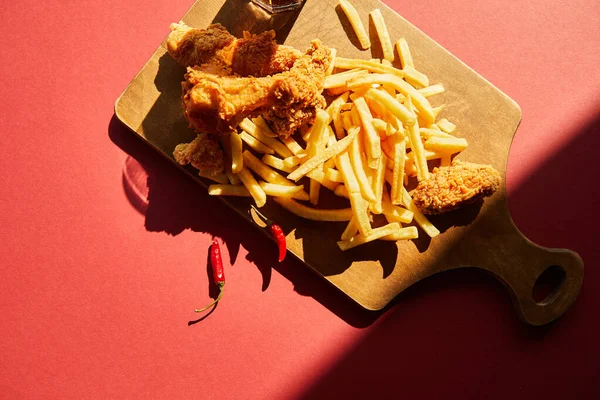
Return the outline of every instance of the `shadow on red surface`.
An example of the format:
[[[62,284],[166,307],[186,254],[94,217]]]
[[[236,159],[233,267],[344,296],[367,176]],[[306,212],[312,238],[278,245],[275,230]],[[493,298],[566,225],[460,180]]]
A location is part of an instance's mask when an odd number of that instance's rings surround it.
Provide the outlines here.
[[[599,222],[596,205],[600,203],[600,192],[595,181],[598,170],[595,149],[600,148],[600,114],[563,150],[544,161],[530,176],[523,185],[508,195],[514,221],[524,234],[541,245],[573,249],[579,253],[586,264],[586,278],[577,302],[558,320],[545,326],[535,327],[520,323],[510,305],[510,299],[502,285],[483,271],[471,268],[449,271],[431,277],[409,288],[394,300],[395,307],[371,328],[363,340],[341,358],[321,379],[298,397],[308,399],[353,398],[369,398],[389,392],[389,381],[397,382],[399,398],[446,398],[458,395],[464,398],[539,398],[540,393],[552,394],[552,398],[596,398],[586,391],[585,383],[596,374],[596,362],[590,355],[598,353],[600,329],[593,319],[600,305],[599,296],[593,294],[600,291],[598,273],[595,268],[600,260],[594,233]],[[569,360],[569,365],[557,365],[546,360]],[[513,365],[512,371],[500,371],[497,366]],[[572,337],[585,329],[590,333],[585,336]],[[504,377],[505,385],[498,385],[498,376]]]
[[[233,265],[242,245],[248,252],[247,259],[256,265],[262,275],[263,281],[263,291],[268,289],[273,268],[292,282],[297,293],[314,298],[350,325],[356,327],[367,327],[386,311],[372,312],[363,309],[334,289],[325,281],[310,271],[295,258],[289,257],[282,263],[277,262],[277,250],[274,244],[262,235],[258,235],[255,227],[241,219],[232,218],[232,211],[218,199],[208,195],[205,189],[189,178],[167,160],[143,142],[114,116],[109,123],[108,131],[110,139],[138,164],[146,178],[145,186],[132,191],[130,180],[123,177],[125,194],[136,209],[145,216],[145,226],[148,231],[164,233],[175,236],[188,229],[209,234],[221,238],[227,247]],[[215,288],[209,287],[211,296],[215,296]],[[212,281],[211,271],[207,269],[208,280]],[[140,194],[146,194],[147,198],[138,199]],[[236,229],[231,229],[232,224],[236,225]],[[138,186],[140,177],[136,176]]]

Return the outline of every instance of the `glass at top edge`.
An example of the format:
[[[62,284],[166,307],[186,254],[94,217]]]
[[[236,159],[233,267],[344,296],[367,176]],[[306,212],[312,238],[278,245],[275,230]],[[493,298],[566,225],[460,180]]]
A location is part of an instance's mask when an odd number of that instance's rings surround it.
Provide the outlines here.
[[[259,6],[267,11],[271,13],[278,13],[298,9],[302,4],[306,0],[250,0],[255,4]]]

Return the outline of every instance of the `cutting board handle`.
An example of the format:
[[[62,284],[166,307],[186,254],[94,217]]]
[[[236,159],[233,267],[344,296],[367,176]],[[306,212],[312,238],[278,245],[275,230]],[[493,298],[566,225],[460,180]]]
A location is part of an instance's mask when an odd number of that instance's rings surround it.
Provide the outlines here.
[[[519,264],[497,269],[491,271],[496,275],[510,288],[515,308],[520,317],[523,321],[533,325],[541,325],[546,324],[558,318],[574,303],[579,293],[583,279],[583,261],[577,253],[566,249],[552,249],[539,246],[525,238],[521,233],[517,232],[521,239],[519,257],[510,257],[511,263],[515,262]],[[533,294],[540,277],[545,273],[554,275],[554,286],[546,298],[536,302]]]

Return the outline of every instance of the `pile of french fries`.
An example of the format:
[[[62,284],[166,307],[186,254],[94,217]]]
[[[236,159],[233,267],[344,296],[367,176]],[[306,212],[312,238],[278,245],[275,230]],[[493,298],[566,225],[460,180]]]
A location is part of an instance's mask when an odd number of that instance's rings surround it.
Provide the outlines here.
[[[351,59],[334,56],[323,87],[335,98],[325,110],[320,110],[313,125],[298,132],[297,137],[277,138],[262,117],[242,120],[238,132],[223,138],[223,145],[228,159],[225,173],[212,179],[220,182],[209,187],[209,195],[251,196],[258,207],[263,207],[269,195],[285,209],[303,218],[320,221],[348,221],[338,245],[342,251],[379,239],[393,241],[418,238],[419,232],[416,226],[402,226],[414,222],[430,237],[438,236],[439,231],[415,206],[406,187],[412,175],[419,181],[429,178],[428,160],[440,159],[441,166],[450,164],[452,155],[465,149],[468,141],[451,135],[456,126],[446,119],[436,120],[443,106],[433,108],[427,98],[445,91],[442,84],[430,85],[427,76],[416,69],[407,41],[403,37],[395,43],[401,68],[395,68],[392,43],[380,11],[375,9],[371,14],[383,50],[384,58],[367,60]],[[364,49],[370,47],[369,39],[354,7],[347,0],[340,0],[340,5],[348,17]],[[321,187],[349,200],[351,207],[342,209],[318,209]],[[375,227],[373,215],[383,215],[388,223]],[[298,184],[303,178],[306,184]],[[311,206],[300,202],[310,202]]]

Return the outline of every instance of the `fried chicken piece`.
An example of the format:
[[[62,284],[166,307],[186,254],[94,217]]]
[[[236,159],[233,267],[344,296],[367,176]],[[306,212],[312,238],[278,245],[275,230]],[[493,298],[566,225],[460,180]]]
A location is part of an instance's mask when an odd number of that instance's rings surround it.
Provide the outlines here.
[[[190,164],[201,171],[207,172],[212,175],[216,175],[224,170],[224,161],[223,152],[218,143],[206,134],[199,134],[191,143],[183,143],[176,146],[173,154],[177,162],[181,165],[185,165]]]
[[[292,47],[277,44],[274,40],[276,33],[272,30],[254,36],[244,31],[244,38],[240,39],[234,37],[221,24],[212,24],[206,29],[191,28],[183,23],[175,23],[170,26],[172,31],[166,41],[168,53],[180,64],[187,67],[200,66],[206,64],[212,64],[220,67],[232,74],[236,74],[245,77],[249,76],[262,77],[290,70],[295,62],[303,53]]]
[[[420,182],[412,196],[415,205],[425,214],[439,214],[459,208],[461,205],[475,202],[480,199],[491,195],[499,188],[501,181],[500,175],[491,165],[484,165],[454,160],[451,166],[435,168],[429,178]]]
[[[274,116],[291,121],[287,124],[281,124],[288,127],[314,119],[314,110],[322,108],[325,104],[325,100],[321,94],[326,71],[331,61],[331,51],[319,41],[315,39],[305,54],[296,60],[293,67],[288,71],[265,77],[244,77],[224,76],[208,72],[200,68],[189,68],[182,85],[183,93],[182,100],[185,118],[197,132],[206,132],[217,135],[227,133],[235,129],[244,118],[259,115],[266,112],[265,117]],[[276,123],[274,127],[277,133],[283,136],[287,136],[292,132],[279,130]]]

